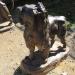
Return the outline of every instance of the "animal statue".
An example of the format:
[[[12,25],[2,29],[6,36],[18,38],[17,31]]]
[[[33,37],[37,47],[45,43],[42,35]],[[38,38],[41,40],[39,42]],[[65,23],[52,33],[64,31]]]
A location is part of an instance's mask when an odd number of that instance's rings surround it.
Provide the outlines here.
[[[10,21],[11,24],[13,20],[12,21],[12,17],[5,3],[0,0],[0,22],[9,21]]]
[[[17,1],[15,0],[0,0],[5,3],[8,9],[11,10],[14,8],[14,1]]]
[[[66,18],[63,16],[50,16],[49,14],[48,18],[49,22],[49,33],[51,40],[51,48],[54,42],[55,42],[54,37],[55,39],[55,35],[57,35],[59,39],[60,39],[62,44],[63,44],[63,48],[66,48],[66,43],[65,39],[66,29],[64,25],[66,21]]]
[[[49,36],[48,27],[48,23],[47,19],[48,21],[47,17],[47,15],[48,17],[47,12],[43,4],[41,3],[43,2],[39,2],[36,4],[29,4],[31,5],[28,4],[24,5],[22,9],[22,13],[21,11],[22,15],[22,17],[21,18],[23,23],[25,27],[24,33],[24,37],[26,44],[27,48],[29,48],[30,52],[29,60],[30,59],[32,59],[35,49],[35,46],[37,46],[38,50],[42,51],[43,57],[42,55],[43,59],[46,59],[48,57],[49,53],[49,47],[50,49],[49,44]]]

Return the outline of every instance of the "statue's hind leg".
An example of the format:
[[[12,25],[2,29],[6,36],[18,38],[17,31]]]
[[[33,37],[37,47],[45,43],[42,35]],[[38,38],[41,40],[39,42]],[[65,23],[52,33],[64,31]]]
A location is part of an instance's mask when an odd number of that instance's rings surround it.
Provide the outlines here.
[[[66,43],[65,36],[57,36],[59,37],[62,44],[63,44],[63,48],[66,48]]]
[[[55,41],[55,39],[54,41],[55,35],[51,34],[53,35],[50,35],[51,43],[51,47],[52,47]]]

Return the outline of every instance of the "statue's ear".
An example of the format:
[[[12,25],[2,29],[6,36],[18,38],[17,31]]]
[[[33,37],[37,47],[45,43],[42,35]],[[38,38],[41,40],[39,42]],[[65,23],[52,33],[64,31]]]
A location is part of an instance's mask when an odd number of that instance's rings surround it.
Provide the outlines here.
[[[40,9],[42,12],[46,12],[45,6],[44,6],[42,2],[38,2],[38,4],[37,4]]]

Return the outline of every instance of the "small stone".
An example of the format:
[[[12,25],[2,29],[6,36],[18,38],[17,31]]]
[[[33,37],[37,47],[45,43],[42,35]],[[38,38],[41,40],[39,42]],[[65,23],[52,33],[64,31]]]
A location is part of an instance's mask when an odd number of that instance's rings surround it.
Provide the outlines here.
[[[66,72],[61,73],[63,74],[59,74],[62,75],[68,75],[68,73]]]

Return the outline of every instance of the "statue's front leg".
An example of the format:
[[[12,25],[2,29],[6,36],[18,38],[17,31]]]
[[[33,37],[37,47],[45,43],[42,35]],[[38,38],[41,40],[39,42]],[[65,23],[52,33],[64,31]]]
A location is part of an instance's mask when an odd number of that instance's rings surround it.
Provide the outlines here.
[[[35,45],[33,39],[28,32],[29,31],[24,31],[24,37],[26,45],[30,52],[29,59],[32,59],[35,48]]]
[[[43,51],[42,49],[43,53],[43,58],[44,60],[48,58],[49,57],[50,45],[46,43],[44,45]]]
[[[49,49],[43,49],[43,59],[44,59],[48,58],[49,54]]]
[[[35,46],[34,44],[33,46],[32,46],[29,48],[30,52],[29,59],[32,59],[34,54]]]
[[[54,38],[55,38],[55,34],[50,34],[50,38],[51,46],[52,47],[55,41]]]

